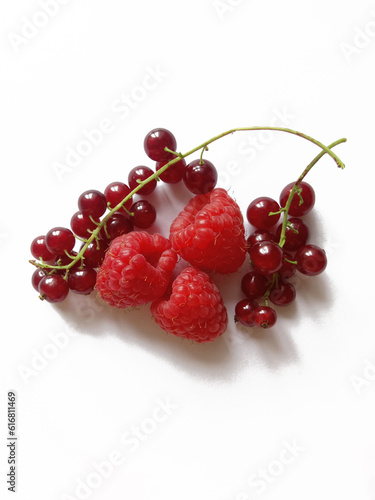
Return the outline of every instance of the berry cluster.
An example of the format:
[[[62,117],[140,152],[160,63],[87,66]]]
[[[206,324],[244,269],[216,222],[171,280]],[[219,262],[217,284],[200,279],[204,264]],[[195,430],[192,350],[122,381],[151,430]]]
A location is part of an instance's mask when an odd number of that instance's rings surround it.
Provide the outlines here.
[[[279,203],[267,197],[258,198],[249,205],[246,216],[255,231],[245,239],[244,221],[240,208],[224,189],[216,188],[217,174],[216,167],[202,156],[208,145],[224,136],[239,130],[257,130],[261,128],[234,129],[213,138],[185,154],[176,152],[177,144],[174,135],[168,130],[161,128],[151,130],[144,139],[144,149],[148,157],[155,162],[155,169],[145,166],[137,166],[129,172],[127,183],[113,182],[102,191],[88,190],[79,196],[76,211],[70,219],[70,228],[56,227],[31,242],[31,252],[35,260],[29,261],[37,267],[32,277],[32,284],[41,299],[53,303],[64,301],[70,291],[85,296],[96,290],[102,299],[113,307],[126,308],[149,304],[156,323],[169,333],[198,342],[208,342],[216,339],[226,330],[228,319],[227,311],[220,293],[210,276],[212,272],[227,274],[238,270],[250,254],[251,270],[242,278],[241,287],[247,298],[236,304],[235,319],[245,325],[268,328],[276,322],[276,313],[267,303],[283,306],[292,302],[296,296],[293,285],[287,281],[296,270],[309,276],[321,273],[327,264],[324,251],[315,245],[307,244],[309,229],[301,217],[313,209],[315,197],[312,187],[303,180],[310,169],[325,153],[329,154],[342,169],[344,165],[330,149],[346,139],[339,140],[327,147],[309,136],[286,129],[274,129],[296,134],[312,142],[321,148],[321,152],[304,171],[297,181],[285,187],[281,193]],[[156,219],[156,208],[145,198],[156,189],[158,181],[175,184],[181,181],[194,196],[172,222],[169,237],[147,231]],[[178,259],[184,259],[188,265],[175,277],[175,270]],[[187,164],[184,158],[201,150],[201,156]]]
[[[243,277],[241,283],[241,289],[246,298],[236,304],[235,319],[245,326],[259,326],[265,328],[273,327],[277,318],[277,312],[269,306],[269,302],[280,307],[287,306],[295,300],[296,292],[293,284],[288,281],[296,271],[309,276],[314,276],[323,272],[327,264],[327,259],[324,250],[314,244],[307,244],[309,233],[308,225],[303,221],[302,217],[311,211],[315,203],[315,193],[311,185],[304,181],[296,183],[291,183],[284,187],[279,198],[279,203],[270,197],[259,197],[252,201],[247,208],[246,216],[253,229],[247,240],[247,244],[251,262],[251,269]],[[265,305],[259,305],[259,301],[263,301]],[[279,221],[283,214],[283,222]]]

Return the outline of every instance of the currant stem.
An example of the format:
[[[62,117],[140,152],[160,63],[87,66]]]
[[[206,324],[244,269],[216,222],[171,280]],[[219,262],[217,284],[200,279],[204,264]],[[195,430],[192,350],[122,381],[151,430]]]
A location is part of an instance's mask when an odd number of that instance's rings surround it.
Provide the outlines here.
[[[103,226],[106,233],[106,223],[114,213],[120,210],[126,202],[130,199],[144,186],[153,180],[157,178],[172,165],[198,151],[202,149],[202,155],[209,145],[222,138],[238,131],[259,131],[263,130],[276,131],[280,131],[295,135],[305,139],[321,148],[321,152],[306,168],[296,182],[293,194],[302,180],[315,163],[325,154],[327,154],[332,157],[340,168],[344,168],[344,164],[331,149],[332,147],[347,140],[344,138],[339,140],[327,147],[319,141],[303,133],[291,129],[279,127],[266,127],[252,126],[254,127],[238,128],[231,129],[216,136],[196,147],[184,154],[177,153],[167,148],[165,150],[177,156],[171,160],[153,174],[138,184],[122,201],[112,208],[108,205],[109,212],[97,225],[76,256],[69,264],[63,266],[49,265],[42,262],[30,261],[34,266],[46,269],[63,269],[68,270],[84,257],[84,254],[89,244],[98,238],[99,232]],[[286,221],[281,234],[280,243],[281,244],[282,236],[285,240]],[[290,196],[285,209],[288,210],[293,196]]]

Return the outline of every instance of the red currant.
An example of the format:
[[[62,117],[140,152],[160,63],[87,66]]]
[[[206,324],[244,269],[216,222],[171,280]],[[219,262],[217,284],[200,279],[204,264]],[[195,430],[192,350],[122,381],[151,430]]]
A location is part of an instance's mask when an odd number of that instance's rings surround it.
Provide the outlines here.
[[[106,200],[112,210],[132,191],[129,186],[121,182],[112,182],[106,187],[104,192]],[[132,204],[132,198],[126,201],[120,211],[125,211],[125,209],[129,210]]]
[[[251,271],[243,276],[241,283],[241,288],[243,292],[248,298],[254,300],[263,297],[266,292],[268,283],[268,279],[265,275],[260,273],[256,271]]]
[[[259,197],[252,201],[249,205],[246,212],[247,218],[251,225],[259,229],[268,230],[276,225],[280,217],[280,213],[273,215],[268,215],[272,212],[278,212],[280,209],[280,207],[276,201],[270,198],[266,197]]]
[[[153,205],[146,200],[139,200],[133,204],[130,210],[132,213],[131,220],[136,228],[147,229],[152,225],[156,219],[156,211]]]
[[[172,133],[168,130],[164,128],[155,128],[149,132],[146,136],[144,140],[144,148],[146,153],[148,157],[155,161],[162,161],[170,159],[175,156],[165,150],[165,146],[172,151],[176,151],[177,145],[176,139]]]
[[[163,182],[171,184],[177,183],[181,181],[184,175],[186,167],[186,161],[182,158],[177,162],[173,164],[166,170],[159,175],[159,177]],[[159,170],[169,161],[165,160],[166,161],[156,162],[156,170]]]
[[[89,217],[90,215],[95,219],[100,218],[106,211],[107,207],[107,203],[106,198],[104,194],[97,190],[87,190],[79,196],[78,203],[78,207],[81,212]]]
[[[73,233],[79,237],[86,239],[90,237],[92,232],[97,228],[97,224],[90,219],[90,216],[79,211],[72,216],[70,223]],[[100,221],[100,219],[97,219],[98,224]]]
[[[210,161],[197,159],[188,164],[185,169],[183,180],[188,190],[195,194],[204,194],[213,190],[216,185],[218,176],[216,168]]]
[[[255,324],[260,327],[266,329],[272,327],[276,323],[277,317],[276,311],[272,308],[268,306],[258,306],[254,311],[253,315]]]
[[[243,299],[236,304],[235,309],[235,320],[241,323],[242,325],[250,327],[255,326],[254,316],[254,312],[258,306],[257,302],[247,299]]]
[[[284,252],[284,257],[282,265],[280,269],[278,270],[278,274],[281,279],[285,279],[289,278],[295,274],[297,268],[295,264],[292,263],[294,260],[293,256],[289,253],[288,252]],[[291,262],[288,261],[293,261]]]
[[[266,275],[271,274],[277,271],[281,268],[283,260],[283,252],[279,245],[274,242],[264,241],[255,244],[251,247],[249,252],[251,260],[255,269],[261,273]]]
[[[97,274],[95,270],[86,266],[81,269],[77,269],[69,272],[68,279],[68,285],[71,290],[76,293],[83,295],[87,295],[91,293],[94,289],[96,282],[96,278]]]
[[[39,268],[38,268],[33,272],[32,279],[32,285],[36,291],[39,291],[39,284],[42,278],[43,278],[46,276],[46,272],[43,270]]]
[[[283,247],[285,250],[294,251],[306,244],[309,234],[309,229],[306,223],[305,223],[299,218],[294,217],[289,219],[288,218],[288,222],[285,233],[285,242]],[[279,224],[276,231],[276,236],[279,241],[282,229],[282,224]]]
[[[129,172],[128,179],[128,183],[131,190],[135,189],[139,184],[138,180],[143,181],[150,177],[154,173],[151,168],[144,166],[139,166],[134,168]],[[153,180],[144,185],[142,188],[137,191],[137,194],[142,195],[148,195],[152,193],[155,189],[158,182],[154,179]]]
[[[99,232],[99,236],[102,240],[107,241],[111,241],[122,234],[126,234],[130,232],[134,229],[132,223],[129,218],[121,213],[115,213],[109,217],[105,224],[106,230],[103,226]]]
[[[69,229],[62,227],[55,227],[48,232],[45,239],[46,245],[48,249],[52,254],[57,255],[62,255],[66,253],[66,252],[70,253],[75,245],[75,238],[73,233]]]
[[[299,188],[302,190],[299,196],[297,192],[294,194],[289,210],[289,215],[299,217],[305,215],[311,211],[314,206],[315,202],[315,193],[311,185],[304,181],[299,184]],[[292,189],[295,183],[293,182],[285,186],[280,195],[280,206],[285,207],[288,198]],[[303,203],[301,203],[301,198],[302,196]]]
[[[310,244],[302,247],[298,250],[295,256],[295,260],[297,261],[297,269],[303,274],[310,276],[314,276],[319,274],[323,272],[327,265],[327,259],[325,251],[321,248],[315,245]]]
[[[55,256],[54,254],[50,252],[46,245],[46,237],[43,235],[35,238],[32,242],[30,248],[31,253],[36,260],[42,260],[46,263],[50,264],[54,262]]]
[[[104,259],[106,251],[108,248],[108,242],[103,240],[97,240],[99,241],[94,241],[90,243],[85,250],[84,255],[84,260],[85,266],[93,268],[98,268],[102,263]],[[84,245],[83,243],[81,250]]]
[[[277,306],[284,306],[288,305],[295,300],[296,294],[295,287],[290,283],[283,281],[279,280],[278,284],[272,289],[269,295],[270,301]]]
[[[267,230],[263,230],[259,229],[252,232],[248,238],[247,237],[247,242],[248,250],[250,250],[251,246],[258,242],[265,241],[271,241],[276,242],[276,238],[274,234]]]
[[[69,287],[67,282],[61,275],[57,274],[53,274],[51,275],[47,275],[40,280],[38,289],[40,293],[41,298],[51,303],[55,303],[63,301],[67,296],[69,292]]]

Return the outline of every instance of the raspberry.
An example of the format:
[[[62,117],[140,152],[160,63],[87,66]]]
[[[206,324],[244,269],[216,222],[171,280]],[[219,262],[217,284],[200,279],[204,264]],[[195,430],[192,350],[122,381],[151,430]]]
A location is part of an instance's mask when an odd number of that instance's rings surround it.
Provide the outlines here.
[[[206,273],[194,267],[186,267],[173,282],[170,296],[162,297],[151,304],[151,312],[157,324],[166,331],[179,337],[193,340],[198,343],[209,342],[215,340],[223,334],[226,329],[228,320],[227,312],[219,290]]]
[[[173,249],[192,265],[206,271],[210,270],[225,274],[234,272],[244,263],[246,252],[246,243],[244,233],[243,217],[237,204],[223,188],[216,188],[208,193],[196,196],[190,200],[184,209],[173,222],[170,229],[170,237]]]
[[[106,253],[103,263],[98,272],[96,287],[102,298],[112,306],[119,308],[135,307],[153,301],[165,293],[178,257],[176,253],[172,250],[170,241],[158,233],[152,235],[142,231],[122,235],[114,239]]]

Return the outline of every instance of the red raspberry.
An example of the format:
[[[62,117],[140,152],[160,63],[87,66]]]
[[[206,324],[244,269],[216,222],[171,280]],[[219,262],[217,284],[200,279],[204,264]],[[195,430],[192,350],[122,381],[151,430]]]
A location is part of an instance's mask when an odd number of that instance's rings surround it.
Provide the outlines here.
[[[103,263],[98,272],[96,287],[102,298],[112,306],[122,308],[138,306],[154,300],[160,297],[165,293],[178,257],[176,253],[172,250],[170,241],[158,233],[151,235],[144,231],[139,231],[122,235],[114,239],[106,253]]]
[[[212,270],[223,274],[235,272],[244,262],[246,253],[246,243],[244,233],[243,217],[237,204],[223,188],[216,188],[208,193],[196,196],[190,200],[184,209],[173,222],[170,229],[170,237],[173,249],[192,265],[207,271]]]
[[[164,330],[179,337],[193,340],[199,343],[214,341],[223,334],[226,329],[228,321],[227,311],[219,290],[206,273],[194,267],[186,267],[173,282],[170,295],[160,298],[151,304],[151,312],[157,323]]]

